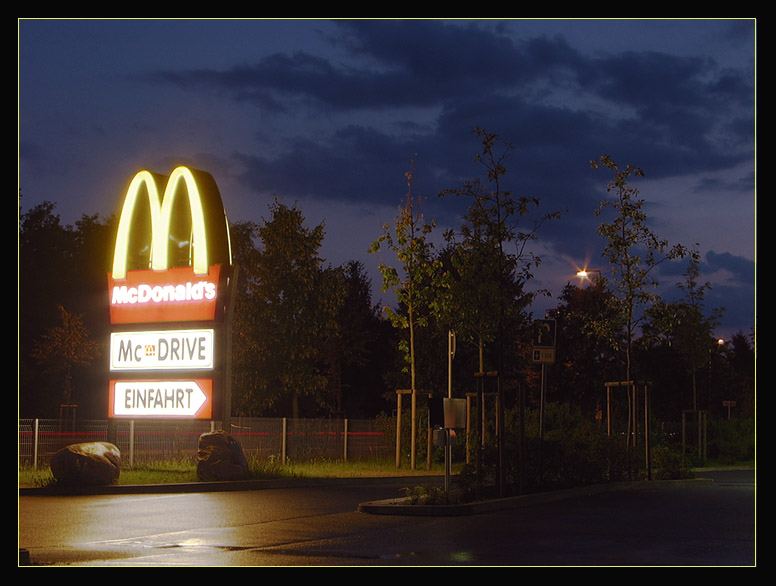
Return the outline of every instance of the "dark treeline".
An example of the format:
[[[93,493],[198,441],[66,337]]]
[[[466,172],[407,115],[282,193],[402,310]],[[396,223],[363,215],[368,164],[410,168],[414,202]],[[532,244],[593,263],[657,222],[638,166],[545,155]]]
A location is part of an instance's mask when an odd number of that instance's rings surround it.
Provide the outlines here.
[[[307,341],[294,332],[277,331],[275,327],[284,291],[272,293],[261,275],[265,270],[284,282],[285,269],[267,264],[271,261],[262,251],[259,224],[239,223],[231,226],[235,262],[241,267],[235,337],[235,414],[260,416],[291,415],[295,397],[283,392],[283,380],[308,380],[309,387],[298,386],[301,416],[371,417],[395,406],[395,389],[410,388],[400,345],[404,332],[392,325],[372,302],[372,285],[361,262],[353,261],[336,268],[317,263],[310,279],[308,295],[300,304],[313,312]],[[72,226],[62,224],[53,204],[45,202],[22,214],[19,235],[19,404],[20,417],[57,417],[60,404],[77,403],[79,416],[101,418],[107,414],[107,347],[109,332],[107,276],[113,249],[114,221],[86,215]],[[552,316],[558,321],[557,362],[548,369],[548,400],[573,403],[591,413],[600,404],[604,382],[620,379],[621,358],[614,344],[591,333],[589,324],[607,313],[611,295],[602,284],[582,287],[570,284],[562,292]],[[741,332],[721,347],[709,333],[695,378],[699,408],[726,416],[722,401],[735,400],[737,414],[754,414],[754,353],[749,338]],[[638,374],[652,381],[655,389],[654,407],[662,418],[676,419],[682,409],[692,409],[692,375],[685,355],[668,338],[654,338],[637,349]],[[72,398],[65,397],[64,370],[42,362],[37,349],[49,331],[62,325],[61,309],[81,319],[89,340],[98,343],[101,351],[89,363],[73,367]],[[446,395],[448,327],[441,321],[432,321],[418,331],[419,390]],[[538,401],[538,368],[531,360],[531,315],[526,313],[512,324],[510,361],[533,401]],[[474,390],[474,373],[479,371],[479,347],[459,335],[453,366],[453,387],[456,397]],[[276,201],[275,208],[295,216],[297,229],[305,229],[301,211]],[[283,373],[284,361],[309,369],[306,373]]]
[[[289,207],[277,200],[271,208],[271,219],[261,224],[239,222],[231,226],[234,263],[240,267],[234,334],[234,414],[250,416],[325,416],[370,417],[391,409],[389,386],[398,342],[390,325],[372,303],[372,287],[363,265],[355,260],[335,268],[324,265],[317,255],[323,236],[322,229],[308,230],[298,207]],[[58,418],[61,405],[77,405],[78,418],[105,418],[108,412],[108,347],[110,334],[108,280],[115,239],[116,219],[85,216],[73,225],[63,225],[52,202],[44,202],[21,214],[19,234],[19,417]]]

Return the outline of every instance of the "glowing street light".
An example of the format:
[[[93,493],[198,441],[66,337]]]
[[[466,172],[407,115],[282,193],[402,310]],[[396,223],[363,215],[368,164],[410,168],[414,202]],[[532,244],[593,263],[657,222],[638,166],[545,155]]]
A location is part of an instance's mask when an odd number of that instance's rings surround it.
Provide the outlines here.
[[[577,271],[576,276],[583,280],[589,280],[591,279],[590,275],[593,273],[597,273],[599,277],[602,275],[601,271],[596,269],[585,269]]]

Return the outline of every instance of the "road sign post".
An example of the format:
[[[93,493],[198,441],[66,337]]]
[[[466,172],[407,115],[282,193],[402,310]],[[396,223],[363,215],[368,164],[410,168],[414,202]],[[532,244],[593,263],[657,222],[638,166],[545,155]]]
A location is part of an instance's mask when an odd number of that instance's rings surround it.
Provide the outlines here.
[[[540,438],[543,438],[544,429],[544,409],[546,401],[546,365],[551,364],[555,362],[556,329],[556,320],[552,319],[543,319],[534,321],[532,348],[533,354],[533,361],[541,364],[540,416],[539,432]]]

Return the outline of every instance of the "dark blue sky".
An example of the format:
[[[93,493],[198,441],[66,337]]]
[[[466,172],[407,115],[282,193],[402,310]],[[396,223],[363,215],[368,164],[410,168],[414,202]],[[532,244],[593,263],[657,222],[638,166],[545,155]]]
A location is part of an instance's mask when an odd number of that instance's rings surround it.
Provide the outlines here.
[[[325,257],[335,265],[354,258],[366,262],[380,298],[375,256],[365,254],[408,191],[404,174],[415,159],[414,193],[426,196],[425,212],[442,227],[455,226],[459,208],[436,194],[482,173],[472,160],[481,147],[471,131],[475,125],[496,133],[515,148],[507,162],[507,187],[517,195],[540,197],[542,211],[569,210],[540,234],[534,249],[543,259],[534,287],[550,289],[555,298],[581,264],[605,270],[594,210],[606,196],[607,172],[590,168],[589,160],[607,154],[620,164],[642,167],[646,176],[636,184],[647,204],[651,227],[661,238],[701,250],[704,279],[714,284],[706,305],[728,307],[722,335],[753,329],[755,318],[755,136],[756,20],[344,20],[19,20],[19,24],[19,181],[23,211],[44,200],[55,201],[64,222],[71,223],[84,214],[113,214],[131,177],[141,167],[164,174],[182,162],[210,172],[218,182],[230,219],[260,221],[274,195],[301,206],[310,224],[326,223]],[[681,279],[685,265],[665,267],[660,281],[670,292]],[[552,298],[534,307],[538,317],[556,301]]]

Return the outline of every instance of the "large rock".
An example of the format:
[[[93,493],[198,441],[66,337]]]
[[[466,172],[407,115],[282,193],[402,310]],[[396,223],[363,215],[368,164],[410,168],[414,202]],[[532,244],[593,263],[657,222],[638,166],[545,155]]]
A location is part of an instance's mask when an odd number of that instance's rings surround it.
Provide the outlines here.
[[[112,484],[119,478],[121,467],[121,457],[119,448],[110,442],[90,442],[69,445],[56,452],[51,458],[50,467],[53,475],[59,484],[70,486],[100,486]]]
[[[209,481],[244,480],[249,478],[249,468],[240,444],[225,432],[220,430],[200,435],[197,458],[197,475],[200,480]]]

